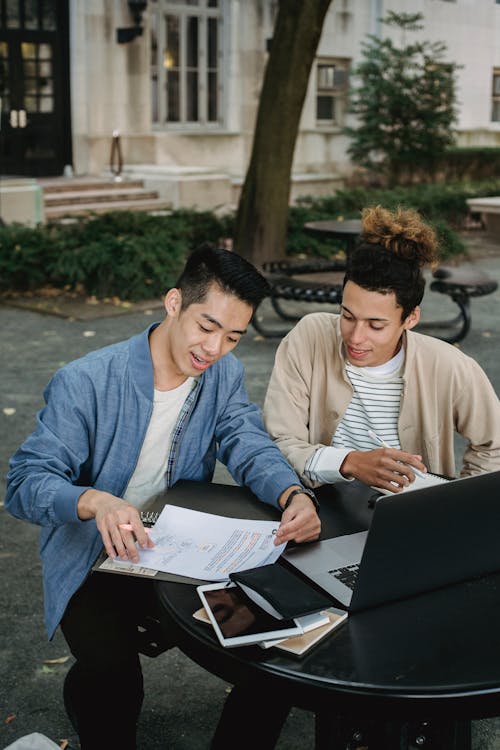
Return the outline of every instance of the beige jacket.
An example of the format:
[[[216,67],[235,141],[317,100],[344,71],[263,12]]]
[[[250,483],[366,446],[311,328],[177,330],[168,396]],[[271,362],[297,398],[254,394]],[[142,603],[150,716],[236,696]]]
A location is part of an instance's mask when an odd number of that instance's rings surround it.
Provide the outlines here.
[[[459,433],[467,442],[460,474],[464,476],[500,469],[500,402],[488,378],[477,362],[453,346],[432,337],[409,331],[407,335],[403,390],[398,425],[399,437],[402,450],[421,455],[430,472],[451,476],[456,476],[454,454],[454,432]],[[304,483],[312,485],[304,475],[305,464],[318,448],[330,445],[332,437],[351,400],[352,389],[345,372],[340,331],[340,316],[328,313],[313,313],[303,317],[281,343],[278,349],[264,404],[264,420],[266,428]]]

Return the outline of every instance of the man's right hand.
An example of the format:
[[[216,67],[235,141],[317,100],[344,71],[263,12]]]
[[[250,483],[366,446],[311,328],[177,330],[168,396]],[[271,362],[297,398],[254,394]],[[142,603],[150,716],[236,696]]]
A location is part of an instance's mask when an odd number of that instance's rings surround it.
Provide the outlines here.
[[[141,520],[138,509],[121,499],[107,492],[92,489],[86,491],[80,496],[77,506],[77,512],[80,519],[85,520],[95,518],[97,527],[101,534],[104,546],[108,555],[113,558],[118,557],[123,560],[139,561],[139,555],[135,541],[136,540],[141,548],[153,547],[154,544],[147,534]],[[129,524],[133,527],[131,531],[120,528],[120,524]]]
[[[395,493],[399,492],[405,487],[415,480],[415,474],[412,470],[412,466],[423,472],[427,471],[420,456],[396,449],[383,447],[374,450],[364,451],[352,451],[345,458],[340,468],[341,474],[347,478],[355,478],[368,485],[387,490]]]

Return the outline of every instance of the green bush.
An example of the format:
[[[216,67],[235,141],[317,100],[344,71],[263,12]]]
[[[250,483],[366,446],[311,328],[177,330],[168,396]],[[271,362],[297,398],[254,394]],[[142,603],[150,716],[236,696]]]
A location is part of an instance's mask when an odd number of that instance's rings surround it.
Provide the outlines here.
[[[113,212],[81,219],[70,224],[51,223],[34,229],[18,225],[0,227],[0,292],[33,291],[45,285],[71,290],[83,288],[87,294],[100,298],[111,297],[134,301],[160,296],[174,284],[188,254],[206,240],[217,245],[221,239],[233,235],[234,214],[219,219],[214,213],[181,209],[158,217],[139,212]],[[304,197],[289,210],[287,254],[329,257],[342,249],[342,242],[322,242],[308,236],[304,229],[305,222],[322,219],[359,218],[363,207],[379,204],[391,209],[401,206],[415,208],[437,229],[441,242],[441,259],[465,252],[464,246],[455,230],[461,228],[468,213],[466,198],[500,194],[500,181],[492,180],[479,183],[426,184],[386,189],[360,186],[341,190],[330,196],[320,198]]]
[[[30,228],[15,224],[8,227],[0,227],[0,291],[4,292],[11,290],[25,291],[32,290],[44,285],[47,281],[49,269],[57,253],[57,249],[52,243],[48,234],[44,228]]]
[[[288,250],[290,254],[305,253],[313,255],[330,255],[338,249],[339,244],[325,243],[318,244],[308,237],[302,226],[308,221],[327,219],[345,219],[360,218],[362,209],[369,206],[380,205],[392,210],[400,207],[417,209],[422,217],[431,224],[440,228],[440,248],[441,258],[445,259],[466,251],[464,246],[456,232],[464,227],[465,218],[470,214],[467,202],[468,198],[500,194],[500,180],[491,180],[478,183],[466,182],[443,184],[424,184],[386,188],[375,188],[359,186],[340,190],[333,195],[319,198],[305,196],[301,198],[296,206],[291,207],[289,217],[289,237]]]
[[[99,298],[115,296],[121,299],[135,301],[160,296],[174,284],[185,261],[185,245],[178,240],[173,240],[164,232],[156,232],[139,238],[133,235],[106,236],[77,248],[63,249],[53,268],[53,277],[57,285],[69,286],[74,289],[80,284],[88,295],[94,295]]]
[[[216,243],[232,233],[232,216],[220,220],[214,213],[180,209],[163,216],[155,216],[139,212],[111,212],[97,216],[86,217],[69,224],[51,223],[32,230],[17,224],[0,228],[0,292],[33,290],[47,285],[72,290],[82,287],[87,294],[101,298],[117,296],[121,299],[135,301],[160,296],[174,284],[188,254],[205,241]]]
[[[453,147],[446,150],[443,158],[439,160],[437,165],[438,179],[442,181],[451,181],[455,182],[466,179],[475,181],[494,180],[500,172],[500,148],[496,147]]]

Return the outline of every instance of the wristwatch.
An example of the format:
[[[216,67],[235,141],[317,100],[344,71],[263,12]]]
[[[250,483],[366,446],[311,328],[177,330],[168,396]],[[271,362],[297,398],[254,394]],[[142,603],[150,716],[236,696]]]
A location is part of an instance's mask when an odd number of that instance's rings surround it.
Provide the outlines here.
[[[283,511],[288,508],[292,500],[296,495],[300,494],[304,494],[308,496],[311,500],[314,506],[317,513],[319,514],[320,505],[318,500],[315,494],[311,489],[302,487],[293,490],[288,496],[284,506],[283,507]]]

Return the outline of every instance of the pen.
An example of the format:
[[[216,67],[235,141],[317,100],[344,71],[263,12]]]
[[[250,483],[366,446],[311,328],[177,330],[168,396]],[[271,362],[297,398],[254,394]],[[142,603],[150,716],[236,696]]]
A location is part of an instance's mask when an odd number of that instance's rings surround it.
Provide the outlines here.
[[[122,523],[124,524],[119,524],[119,528],[123,529],[124,530],[132,531],[134,530],[132,524],[128,523]],[[147,534],[151,533],[149,528],[144,528],[145,533]]]
[[[370,429],[367,433],[369,437],[370,437],[376,442],[382,446],[382,447],[391,448],[387,443],[378,436],[375,432]],[[421,478],[425,478],[425,473],[413,466],[406,464],[415,474]]]

